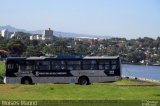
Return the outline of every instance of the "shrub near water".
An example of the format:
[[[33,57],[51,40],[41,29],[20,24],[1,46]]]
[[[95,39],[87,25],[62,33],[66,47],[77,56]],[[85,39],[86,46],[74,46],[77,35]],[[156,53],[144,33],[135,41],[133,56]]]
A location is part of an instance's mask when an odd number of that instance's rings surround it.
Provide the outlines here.
[[[0,83],[3,83],[3,78],[5,66],[4,62],[0,62]]]

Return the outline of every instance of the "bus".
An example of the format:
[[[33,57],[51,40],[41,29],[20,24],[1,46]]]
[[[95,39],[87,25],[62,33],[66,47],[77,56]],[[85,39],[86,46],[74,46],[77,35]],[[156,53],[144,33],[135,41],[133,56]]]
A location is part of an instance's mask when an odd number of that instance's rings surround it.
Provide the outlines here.
[[[6,68],[4,79],[4,83],[9,84],[27,84],[48,83],[73,83],[83,85],[89,85],[90,83],[99,82],[110,82],[117,81],[121,79],[121,64],[120,57],[118,56],[98,56],[84,57],[77,55],[73,56],[65,56],[45,57],[8,57],[5,64]]]

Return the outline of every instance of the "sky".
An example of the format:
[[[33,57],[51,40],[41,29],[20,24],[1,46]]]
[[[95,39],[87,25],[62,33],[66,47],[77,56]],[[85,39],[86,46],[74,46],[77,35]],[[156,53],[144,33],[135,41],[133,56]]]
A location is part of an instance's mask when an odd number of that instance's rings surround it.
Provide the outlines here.
[[[33,30],[48,29],[49,27],[55,31],[70,32],[81,34],[98,35],[112,36],[119,37],[124,37],[130,39],[132,38],[147,37],[157,38],[160,34],[160,0],[0,0],[0,26],[9,25],[19,28],[29,30]]]

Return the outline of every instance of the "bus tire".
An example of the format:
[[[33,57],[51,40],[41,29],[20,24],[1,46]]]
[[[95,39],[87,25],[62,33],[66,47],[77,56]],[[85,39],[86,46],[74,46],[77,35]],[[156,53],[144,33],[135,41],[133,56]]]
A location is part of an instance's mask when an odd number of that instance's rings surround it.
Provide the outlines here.
[[[81,85],[89,85],[90,84],[89,81],[88,77],[84,76],[83,76],[78,79],[78,83]]]
[[[29,77],[23,77],[21,80],[21,84],[32,84],[32,79]]]

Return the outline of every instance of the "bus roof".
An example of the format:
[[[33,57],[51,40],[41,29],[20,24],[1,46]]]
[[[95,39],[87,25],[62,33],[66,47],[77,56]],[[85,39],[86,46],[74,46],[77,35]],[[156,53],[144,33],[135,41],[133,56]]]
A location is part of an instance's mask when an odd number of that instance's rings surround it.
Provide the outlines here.
[[[82,59],[117,59],[120,57],[118,56],[93,56],[79,57],[74,57],[76,58],[72,57],[68,56],[70,57],[9,57],[8,56],[7,61],[10,60],[60,60],[58,59],[62,60],[65,59],[63,60],[72,59],[76,60],[79,59],[77,60]]]
[[[25,60],[27,58],[23,57],[8,57],[7,60]]]
[[[44,60],[50,57],[27,57],[26,60]]]
[[[116,59],[120,57],[118,56],[87,56],[82,59]]]

